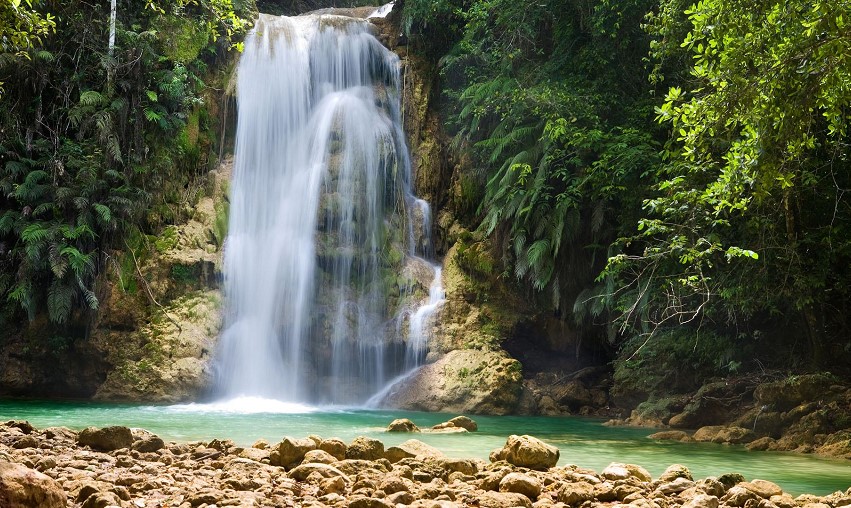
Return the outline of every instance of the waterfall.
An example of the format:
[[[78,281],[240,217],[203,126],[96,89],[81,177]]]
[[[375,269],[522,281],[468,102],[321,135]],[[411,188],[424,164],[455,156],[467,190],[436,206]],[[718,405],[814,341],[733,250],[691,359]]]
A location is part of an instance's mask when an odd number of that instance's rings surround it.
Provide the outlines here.
[[[228,236],[224,248],[225,325],[216,354],[216,393],[219,397],[258,396],[293,402],[349,404],[363,402],[408,368],[418,365],[425,355],[427,339],[424,324],[442,299],[439,268],[435,270],[428,302],[412,314],[407,341],[393,333],[394,314],[411,305],[402,301],[407,296],[394,285],[404,260],[431,253],[429,205],[411,191],[411,166],[399,115],[399,58],[380,44],[364,20],[325,14],[290,17],[261,16],[248,38],[238,68],[237,96],[238,116]]]

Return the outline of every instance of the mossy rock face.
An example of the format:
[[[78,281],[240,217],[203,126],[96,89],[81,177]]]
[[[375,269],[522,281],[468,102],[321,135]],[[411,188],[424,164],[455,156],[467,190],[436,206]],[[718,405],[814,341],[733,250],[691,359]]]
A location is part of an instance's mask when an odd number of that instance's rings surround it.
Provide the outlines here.
[[[522,368],[519,362],[503,352],[468,350],[456,350],[447,354],[435,362],[425,366],[393,391],[384,402],[386,406],[414,410],[485,414],[506,414],[514,412],[518,405],[522,388]]]
[[[153,313],[151,322],[134,333],[129,334],[116,331],[111,331],[101,335],[101,339],[120,341],[121,346],[112,352],[117,367],[108,374],[106,381],[102,384],[95,395],[95,399],[119,401],[146,401],[170,403],[195,399],[211,382],[210,360],[221,325],[221,296],[219,292],[211,290],[189,295],[176,299],[169,305]]]
[[[199,199],[186,222],[166,227],[154,238],[141,237],[127,246],[133,249],[116,255],[118,270],[113,270],[105,284],[105,296],[89,342],[112,367],[106,374],[106,379],[97,390],[95,397],[102,400],[145,401],[169,403],[194,399],[209,386],[211,379],[210,363],[220,329],[222,297],[218,288],[221,277],[222,251],[215,230],[221,228],[222,210],[226,208],[231,162],[227,161],[209,176],[208,194]]]

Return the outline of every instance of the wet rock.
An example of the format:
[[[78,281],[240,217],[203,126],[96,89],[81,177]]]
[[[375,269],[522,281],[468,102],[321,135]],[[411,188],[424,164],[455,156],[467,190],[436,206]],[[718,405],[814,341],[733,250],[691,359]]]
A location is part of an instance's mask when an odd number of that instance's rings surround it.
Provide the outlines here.
[[[420,429],[410,420],[406,418],[398,419],[393,421],[388,425],[387,432],[420,432]]]
[[[517,406],[522,389],[521,365],[518,361],[501,352],[466,349],[450,351],[433,363],[427,364],[405,381],[383,403],[401,408],[428,411],[444,411],[495,414],[506,414],[512,412]]]
[[[81,431],[77,436],[77,442],[82,446],[88,446],[95,450],[102,451],[111,451],[123,448],[130,448],[133,443],[133,437],[131,431],[128,427],[120,426],[111,426],[102,428],[89,427]]]
[[[533,469],[547,469],[555,466],[558,461],[560,453],[557,447],[549,445],[538,439],[527,435],[512,435],[508,437],[505,445],[500,449],[494,450],[491,454],[491,462],[495,462],[500,460],[504,460],[516,466],[527,467]]]
[[[5,462],[0,462],[0,504],[5,508],[65,508],[67,497],[59,483],[44,474],[28,468],[22,465]]]
[[[475,432],[478,430],[478,426],[476,422],[470,418],[466,416],[461,415],[451,419],[446,423],[451,423],[456,427],[460,427],[465,429],[471,432]]]
[[[384,444],[379,440],[363,436],[359,436],[352,441],[348,446],[345,455],[346,459],[354,459],[374,461],[384,457]]]
[[[775,439],[766,436],[755,440],[745,445],[748,450],[755,451],[764,451],[770,449],[776,441]]]
[[[652,434],[648,438],[656,440],[666,440],[684,442],[689,442],[694,440],[689,434],[684,431],[678,430],[669,430],[667,431],[662,431]]]
[[[537,479],[531,476],[517,472],[508,474],[499,482],[499,492],[505,492],[516,493],[524,495],[534,502],[542,491],[542,483]]]
[[[693,437],[694,440],[700,442],[726,443],[733,444],[741,444],[749,442],[753,440],[755,436],[751,430],[738,427],[716,426],[706,426],[697,430]]]

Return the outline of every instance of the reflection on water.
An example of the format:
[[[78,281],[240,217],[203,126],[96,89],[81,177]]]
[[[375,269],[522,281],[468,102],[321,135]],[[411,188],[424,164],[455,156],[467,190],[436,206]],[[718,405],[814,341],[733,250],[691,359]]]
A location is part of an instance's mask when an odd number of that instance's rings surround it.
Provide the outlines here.
[[[228,438],[241,445],[249,445],[261,437],[273,443],[285,436],[303,437],[312,434],[349,440],[359,435],[374,436],[390,446],[414,437],[440,449],[449,456],[487,459],[489,452],[503,445],[508,434],[531,434],[559,447],[561,452],[560,464],[574,464],[600,471],[612,461],[641,464],[657,477],[669,465],[675,463],[686,465],[697,479],[736,471],[749,479],[759,478],[773,481],[794,495],[806,492],[821,495],[851,487],[851,461],[829,460],[811,456],[769,452],[749,452],[742,447],[700,443],[656,442],[646,438],[653,430],[602,426],[600,420],[566,417],[477,416],[480,432],[465,434],[400,434],[383,432],[387,424],[395,418],[409,418],[423,429],[456,415],[396,411],[371,411],[343,408],[316,408],[260,399],[239,399],[225,404],[188,404],[172,406],[145,406],[23,401],[0,401],[0,421],[25,418],[38,428],[60,425],[78,429],[88,426],[122,425],[145,428],[168,440],[185,441]]]

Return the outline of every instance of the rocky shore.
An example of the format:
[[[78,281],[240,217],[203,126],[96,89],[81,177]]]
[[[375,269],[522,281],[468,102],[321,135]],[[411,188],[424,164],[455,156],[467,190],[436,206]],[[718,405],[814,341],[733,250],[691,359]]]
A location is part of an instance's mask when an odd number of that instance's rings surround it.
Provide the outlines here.
[[[314,436],[298,439],[288,437],[273,445],[261,440],[246,449],[226,440],[170,444],[147,431],[124,427],[90,428],[77,432],[61,427],[36,429],[23,420],[0,424],[0,505],[4,508],[208,508],[229,506],[390,508],[402,506],[507,508],[511,507],[654,508],[838,508],[851,505],[851,489],[821,497],[810,495],[793,497],[771,482],[729,473],[717,478],[694,479],[686,467],[672,464],[658,479],[636,464],[611,464],[600,473],[570,465],[556,467],[560,450],[531,436],[510,436],[503,447],[491,453],[490,462],[446,457],[439,451],[415,439],[387,448],[378,440],[359,436],[350,443]]]

